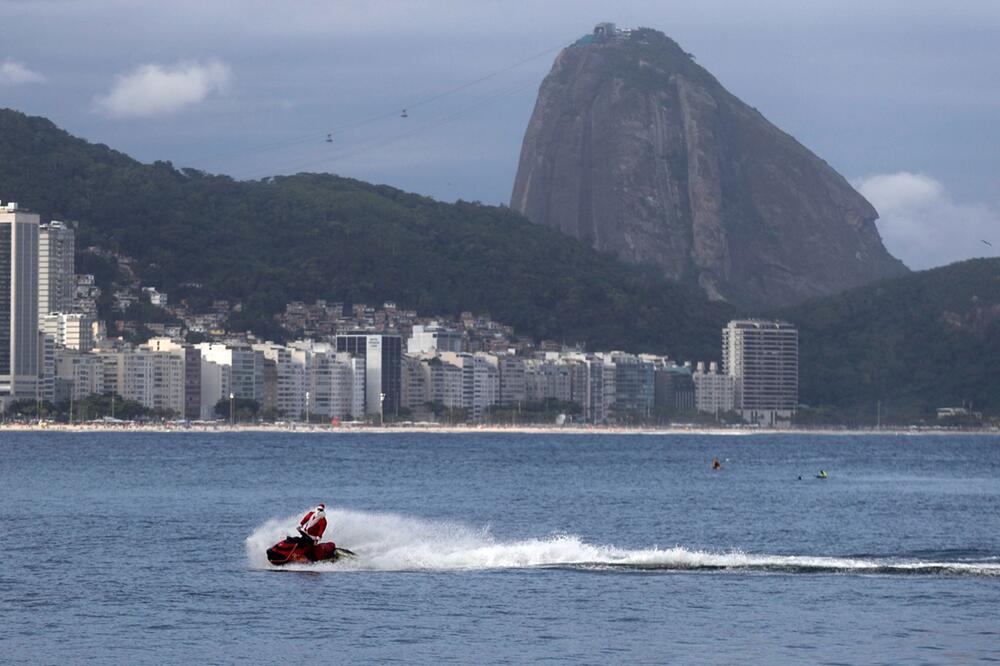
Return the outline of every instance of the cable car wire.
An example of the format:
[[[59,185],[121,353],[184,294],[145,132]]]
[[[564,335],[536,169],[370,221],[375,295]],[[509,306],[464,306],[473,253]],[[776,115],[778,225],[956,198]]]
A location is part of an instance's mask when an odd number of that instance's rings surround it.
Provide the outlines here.
[[[324,137],[328,138],[383,120],[394,117],[409,118],[408,112],[460,92],[531,62],[562,48],[562,45],[548,48],[507,66],[457,86],[406,104],[395,107],[392,111],[384,112],[365,118],[349,122],[327,129],[259,146],[228,152],[211,154],[197,161],[204,163],[227,157],[264,152],[293,145],[315,141]]]

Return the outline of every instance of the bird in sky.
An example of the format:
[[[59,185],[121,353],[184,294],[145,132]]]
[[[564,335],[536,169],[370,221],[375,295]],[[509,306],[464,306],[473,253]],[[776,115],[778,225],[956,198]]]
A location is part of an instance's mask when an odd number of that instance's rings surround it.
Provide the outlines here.
[[[981,240],[981,242],[990,247],[992,247],[992,243],[986,240]]]

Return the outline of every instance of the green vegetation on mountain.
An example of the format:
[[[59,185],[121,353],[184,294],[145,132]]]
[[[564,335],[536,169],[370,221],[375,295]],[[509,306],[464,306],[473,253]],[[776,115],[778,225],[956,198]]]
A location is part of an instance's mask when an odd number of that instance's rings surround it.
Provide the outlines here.
[[[879,411],[882,423],[910,423],[934,419],[935,407],[964,405],[987,414],[1000,414],[1000,259],[978,259],[880,282],[781,311],[780,316],[798,325],[800,332],[800,400],[816,411],[802,415],[823,423],[840,422],[855,425],[872,425]]]
[[[142,282],[198,305],[222,298],[244,304],[235,325],[267,335],[273,332],[272,316],[293,300],[327,299],[378,304],[386,299],[425,315],[456,315],[461,311],[485,312],[534,338],[586,343],[595,348],[623,348],[668,353],[677,358],[718,358],[720,329],[734,311],[724,304],[710,303],[692,289],[665,280],[642,268],[626,266],[556,231],[535,225],[509,209],[470,203],[447,204],[392,188],[324,174],[304,174],[245,182],[159,162],[146,166],[116,151],[75,138],[44,119],[0,109],[0,200],[14,200],[47,218],[79,221],[78,248],[94,245],[133,256]],[[95,271],[106,275],[112,270],[91,258]]]
[[[551,229],[532,224],[511,210],[472,203],[446,204],[391,188],[328,175],[308,174],[244,182],[158,162],[146,166],[116,151],[72,137],[44,119],[0,109],[0,200],[14,200],[48,218],[79,221],[78,249],[93,245],[131,255],[142,281],[199,306],[220,298],[244,304],[233,325],[265,335],[274,332],[273,317],[290,300],[327,299],[377,304],[387,299],[426,315],[455,315],[464,310],[486,313],[535,338],[587,343],[591,348],[662,352],[679,359],[719,359],[721,329],[729,318],[745,315],[724,304],[707,302],[691,288],[659,278],[650,271],[623,264]],[[988,414],[1000,414],[1000,259],[969,261],[881,282],[772,313],[799,325],[801,357],[802,422],[872,425],[879,407],[882,423],[932,421],[935,407],[969,405]],[[78,254],[80,272],[93,272],[100,284],[116,279],[118,268],[111,260],[87,252]],[[130,313],[152,323],[163,312],[141,302]]]

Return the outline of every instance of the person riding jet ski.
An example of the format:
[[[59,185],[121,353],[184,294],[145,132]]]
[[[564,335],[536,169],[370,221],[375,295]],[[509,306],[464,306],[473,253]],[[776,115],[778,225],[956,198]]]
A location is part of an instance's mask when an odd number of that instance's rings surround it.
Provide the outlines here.
[[[299,541],[304,544],[308,543],[312,545],[318,544],[322,537],[327,526],[327,520],[325,514],[325,504],[321,503],[304,515],[296,529],[301,536]]]
[[[297,526],[298,536],[287,536],[266,551],[268,562],[273,565],[282,565],[292,563],[313,563],[321,561],[336,561],[346,558],[356,558],[357,554],[347,549],[337,547],[332,541],[320,542],[327,526],[327,520],[325,514],[325,504],[321,503],[304,515]]]

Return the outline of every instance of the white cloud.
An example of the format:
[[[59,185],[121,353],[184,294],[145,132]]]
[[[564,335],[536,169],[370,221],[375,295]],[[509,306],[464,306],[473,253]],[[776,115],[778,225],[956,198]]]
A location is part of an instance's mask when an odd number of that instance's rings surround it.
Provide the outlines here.
[[[201,102],[210,95],[223,90],[227,87],[231,77],[230,66],[216,60],[211,60],[203,64],[195,62],[184,62],[171,66],[148,64],[140,66],[131,72],[119,77],[109,94],[96,98],[97,106],[113,117],[147,117],[171,114],[181,109]]]
[[[940,182],[930,176],[903,171],[890,174],[879,174],[856,180],[853,185],[873,204],[880,214],[878,227],[888,250],[913,269],[924,269],[974,257],[997,256],[1000,249],[1000,207],[981,203],[963,203],[954,201]],[[987,246],[982,240],[990,241],[994,247]]]
[[[23,63],[15,61],[6,58],[0,65],[0,85],[9,86],[30,83],[40,83],[45,81],[45,77],[38,73],[30,69]]]

